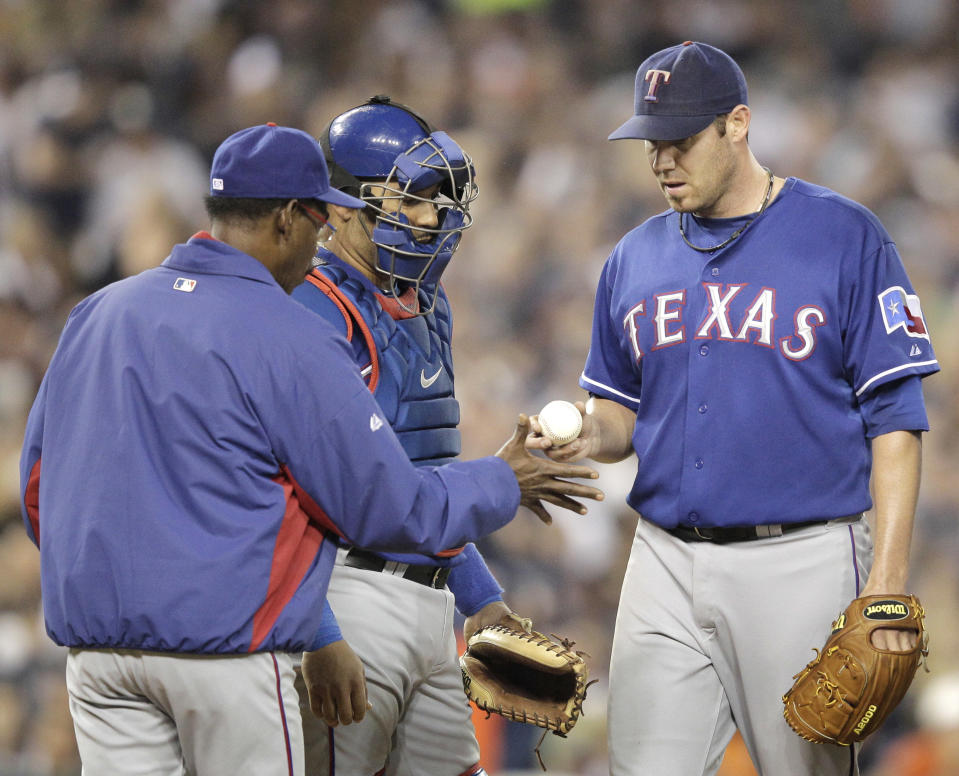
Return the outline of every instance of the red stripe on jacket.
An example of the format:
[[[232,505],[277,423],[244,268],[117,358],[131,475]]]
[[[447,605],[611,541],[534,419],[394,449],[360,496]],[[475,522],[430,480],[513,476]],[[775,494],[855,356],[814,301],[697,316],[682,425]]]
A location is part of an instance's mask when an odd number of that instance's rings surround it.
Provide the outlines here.
[[[24,496],[24,503],[37,545],[39,545],[40,536],[39,513],[39,491],[41,467],[41,460],[39,457],[34,465],[28,478]]]
[[[289,603],[316,557],[328,531],[342,535],[323,510],[295,481],[285,465],[274,479],[284,490],[286,505],[284,516],[276,538],[267,593],[263,603],[254,615],[250,652],[256,651],[266,639],[283,610]]]

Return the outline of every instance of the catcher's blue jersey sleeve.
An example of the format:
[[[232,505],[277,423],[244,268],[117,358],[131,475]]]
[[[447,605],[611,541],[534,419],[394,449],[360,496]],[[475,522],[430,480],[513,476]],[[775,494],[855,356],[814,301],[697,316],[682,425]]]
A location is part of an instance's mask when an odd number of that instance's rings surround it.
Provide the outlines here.
[[[447,584],[450,591],[454,595],[456,607],[460,613],[467,617],[472,615],[488,604],[502,599],[503,589],[489,569],[482,556],[474,544],[470,543],[465,548],[452,567]]]

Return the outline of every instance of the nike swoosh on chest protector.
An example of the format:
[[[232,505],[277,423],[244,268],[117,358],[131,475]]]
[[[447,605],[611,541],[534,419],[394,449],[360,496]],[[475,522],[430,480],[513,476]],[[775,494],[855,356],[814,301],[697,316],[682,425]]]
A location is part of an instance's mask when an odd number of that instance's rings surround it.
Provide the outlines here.
[[[421,386],[425,389],[430,387],[439,377],[443,370],[442,365],[433,376],[427,378],[425,374],[425,370],[421,370],[420,381]]]

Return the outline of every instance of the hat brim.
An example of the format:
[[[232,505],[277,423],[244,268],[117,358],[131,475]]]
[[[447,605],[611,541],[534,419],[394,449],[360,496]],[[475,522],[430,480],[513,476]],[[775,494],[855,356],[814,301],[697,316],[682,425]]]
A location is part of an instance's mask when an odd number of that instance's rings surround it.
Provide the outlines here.
[[[315,196],[316,199],[345,207],[356,209],[361,209],[367,206],[361,199],[354,197],[336,189],[331,188],[327,192]]]
[[[609,140],[628,139],[639,139],[657,141],[670,141],[683,139],[696,134],[706,128],[715,118],[717,114],[710,113],[705,115],[689,116],[641,115],[633,116],[607,137]]]

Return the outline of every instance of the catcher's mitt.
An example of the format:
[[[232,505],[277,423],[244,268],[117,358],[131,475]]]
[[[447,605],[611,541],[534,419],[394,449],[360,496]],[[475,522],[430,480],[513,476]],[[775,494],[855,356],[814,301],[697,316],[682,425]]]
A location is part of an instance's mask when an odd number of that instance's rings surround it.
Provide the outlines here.
[[[500,623],[482,628],[470,637],[465,654],[459,659],[466,695],[482,710],[501,715],[510,720],[535,725],[563,736],[573,728],[582,712],[582,705],[586,695],[588,670],[583,652],[572,650],[573,643],[567,640],[553,640],[531,629],[522,630],[505,617]]]
[[[913,595],[874,595],[855,599],[838,618],[824,647],[802,671],[794,677],[795,682],[783,697],[785,719],[798,735],[811,742],[849,745],[862,740],[877,729],[906,693],[920,664],[927,653],[922,606]],[[899,652],[876,649],[871,642],[871,633],[880,627],[917,631],[917,643],[911,651]]]

